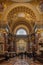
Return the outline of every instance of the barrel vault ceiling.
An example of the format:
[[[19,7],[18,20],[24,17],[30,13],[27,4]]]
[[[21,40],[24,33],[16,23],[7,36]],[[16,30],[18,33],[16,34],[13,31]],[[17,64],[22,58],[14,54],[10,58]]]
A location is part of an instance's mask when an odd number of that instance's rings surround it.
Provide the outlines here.
[[[10,19],[10,16],[9,15],[10,15],[10,11],[7,18],[8,20],[6,20],[6,16],[5,16],[7,13],[11,9],[11,6],[13,6],[14,7],[15,6],[16,8],[14,9],[15,10],[15,13],[17,10],[16,9],[19,9],[19,7],[18,8],[16,6],[21,6],[23,4],[23,5],[29,6],[31,10],[33,6],[33,14],[30,15],[31,14],[25,13],[25,15],[28,15],[29,17],[31,17],[31,15],[32,15],[32,18],[29,19],[33,19],[34,18],[35,19],[35,17],[33,17],[33,16],[35,16],[34,13],[35,12],[37,18],[38,17],[38,20],[34,20],[35,22],[37,22],[38,26],[40,28],[40,27],[43,27],[43,0],[0,0],[0,26],[2,26],[7,23],[9,20]],[[31,24],[33,24],[34,25],[34,23],[32,21]],[[12,27],[14,25],[12,24],[12,26],[9,26]],[[30,7],[29,5],[31,5],[32,7]],[[18,13],[16,13],[16,15],[18,15]],[[14,20],[14,16],[12,16]],[[36,12],[39,14],[37,15]],[[26,11],[24,7],[24,10]],[[11,22],[10,22],[10,25],[11,25]],[[13,6],[14,3],[14,6]],[[22,7],[20,9],[22,8],[23,9]],[[5,25],[6,28],[6,25]],[[28,4],[30,4],[28,5]],[[34,10],[34,9],[36,9]],[[30,10],[32,12],[32,11]],[[35,10],[37,10],[35,11]],[[9,17],[9,19],[8,18]],[[7,27],[9,27],[7,26]],[[12,11],[12,10],[11,10]],[[18,10],[19,11],[19,10]],[[15,14],[14,14],[15,15]],[[19,21],[19,20],[18,20]],[[33,21],[33,20],[32,20]]]

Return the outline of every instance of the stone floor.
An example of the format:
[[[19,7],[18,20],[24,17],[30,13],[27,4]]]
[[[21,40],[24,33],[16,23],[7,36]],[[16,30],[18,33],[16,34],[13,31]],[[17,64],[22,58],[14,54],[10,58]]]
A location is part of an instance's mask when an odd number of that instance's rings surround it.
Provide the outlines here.
[[[43,64],[42,64],[39,62],[38,61],[34,62],[33,61],[33,60],[28,58],[24,59],[26,58],[21,59],[17,57],[13,58],[10,58],[9,61],[5,61],[1,63],[0,64],[1,65],[43,65]]]

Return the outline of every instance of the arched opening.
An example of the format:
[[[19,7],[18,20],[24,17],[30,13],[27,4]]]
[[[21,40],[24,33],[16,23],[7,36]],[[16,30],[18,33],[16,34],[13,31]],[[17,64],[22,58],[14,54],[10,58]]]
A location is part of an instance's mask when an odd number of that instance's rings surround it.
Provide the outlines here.
[[[23,28],[19,28],[16,32],[17,39],[16,37],[17,41],[16,42],[17,47],[17,51],[18,53],[23,52],[25,52],[27,49],[27,41],[25,40],[27,35],[28,35],[26,30]]]
[[[16,35],[27,35],[27,33],[25,29],[21,28],[22,29],[18,29],[16,33]]]

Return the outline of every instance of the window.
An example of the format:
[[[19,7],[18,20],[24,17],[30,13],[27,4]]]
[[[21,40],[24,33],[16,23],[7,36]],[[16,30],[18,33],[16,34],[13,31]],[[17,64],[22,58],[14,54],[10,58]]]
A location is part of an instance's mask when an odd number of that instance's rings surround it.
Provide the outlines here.
[[[27,33],[25,29],[21,29],[17,30],[16,36],[17,35],[27,35]]]

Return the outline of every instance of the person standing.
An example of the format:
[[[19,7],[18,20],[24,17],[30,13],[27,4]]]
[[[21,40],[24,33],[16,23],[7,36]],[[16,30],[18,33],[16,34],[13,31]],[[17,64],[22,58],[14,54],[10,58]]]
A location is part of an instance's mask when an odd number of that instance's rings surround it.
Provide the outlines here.
[[[26,50],[24,53],[26,59],[27,54]]]
[[[36,59],[36,56],[35,47],[34,45],[32,49],[33,61],[37,60]]]

